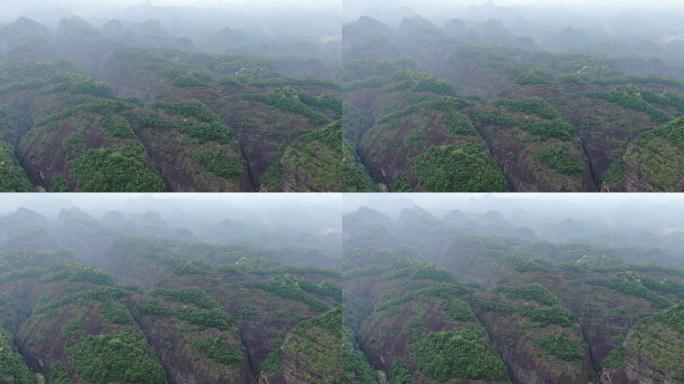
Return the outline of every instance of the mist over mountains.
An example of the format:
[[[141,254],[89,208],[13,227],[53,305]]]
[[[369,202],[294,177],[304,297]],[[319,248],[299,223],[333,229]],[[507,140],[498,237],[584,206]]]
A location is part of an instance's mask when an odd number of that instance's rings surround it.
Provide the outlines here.
[[[0,345],[1,373],[25,383],[76,381],[96,383],[101,376],[117,382],[183,383],[188,378],[206,384],[221,381],[238,384],[368,383],[383,384],[400,380],[432,384],[451,379],[492,383],[527,382],[533,376],[550,383],[613,383],[666,382],[681,375],[683,271],[680,200],[676,195],[629,195],[611,200],[589,195],[518,196],[494,195],[270,195],[261,199],[247,195],[16,195],[3,199],[0,227]]]
[[[219,245],[256,247],[268,251],[312,252],[322,259],[341,257],[340,204],[333,199],[300,200],[283,206],[282,200],[258,201],[248,198],[233,202],[219,196],[192,199],[170,198],[156,198],[152,196],[112,196],[108,199],[92,195],[78,199],[65,195],[48,199],[16,195],[13,203],[10,197],[3,204],[0,220],[0,248],[14,250],[42,250],[69,249],[74,246],[75,257],[88,261],[99,260],[119,238],[155,238],[170,242],[193,243],[205,242]]]

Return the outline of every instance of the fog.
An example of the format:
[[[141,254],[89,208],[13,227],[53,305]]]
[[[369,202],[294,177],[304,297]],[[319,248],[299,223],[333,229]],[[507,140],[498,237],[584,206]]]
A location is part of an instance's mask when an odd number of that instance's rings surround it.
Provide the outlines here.
[[[109,0],[94,2],[78,0],[44,1],[40,0],[26,1],[4,0],[0,18],[0,59],[31,56],[28,51],[37,48],[39,59],[59,59],[71,61],[92,76],[100,76],[111,53],[121,48],[171,49],[188,54],[208,54],[268,60],[281,75],[332,78],[341,61],[341,2],[333,0],[315,1],[275,0],[251,1],[236,0],[214,1],[175,1]]]
[[[53,194],[32,195],[10,194],[4,197],[0,207],[0,253],[24,251],[67,252],[77,259],[99,266],[107,266],[112,256],[126,252],[120,248],[143,242],[146,257],[153,257],[159,244],[165,249],[172,249],[178,260],[191,259],[198,248],[210,254],[228,252],[234,255],[236,246],[243,252],[268,253],[286,265],[340,268],[345,262],[345,256],[359,249],[372,252],[397,252],[459,270],[462,256],[488,257],[494,252],[517,253],[521,257],[543,257],[552,263],[578,259],[588,255],[609,255],[622,263],[647,264],[684,268],[684,196],[669,194],[627,194],[623,195],[569,194],[278,194],[267,195],[231,194]]]
[[[493,194],[486,195],[460,194],[397,194],[386,196],[362,195],[345,195],[344,206],[345,217],[343,228],[346,249],[358,246],[355,236],[361,236],[359,231],[377,231],[378,217],[370,221],[376,223],[366,228],[369,209],[387,217],[383,222],[396,226],[392,231],[402,232],[402,228],[411,227],[414,235],[422,238],[418,252],[442,254],[443,250],[464,234],[485,238],[511,238],[531,243],[542,242],[565,244],[579,244],[610,249],[631,262],[671,264],[684,268],[684,243],[681,239],[684,232],[684,196],[672,194],[636,194],[614,195],[580,194]],[[395,241],[411,248],[417,243],[402,243],[410,235],[398,235]]]
[[[339,240],[341,229],[341,199],[340,195],[316,194],[286,195],[214,194],[59,194],[41,195],[7,194],[0,205],[0,249],[29,249],[52,250],[63,248],[73,248],[86,259],[105,252],[111,242],[121,237],[157,238],[186,243],[206,242],[210,244],[254,247],[277,251],[289,250],[293,252],[314,251],[327,257],[339,256],[341,251]]]
[[[515,12],[525,8],[540,10],[571,11],[577,13],[616,13],[640,11],[675,11],[680,12],[684,11],[684,5],[678,0],[667,0],[652,2],[641,0],[618,0],[608,1],[574,0],[451,0],[444,1],[436,0],[417,1],[413,0],[399,0],[390,2],[385,0],[344,0],[343,7],[347,17],[360,13],[373,13],[382,9],[387,10],[410,9],[415,12],[433,16],[444,15],[444,12],[465,12],[473,8],[486,7],[508,7]]]
[[[46,1],[38,0],[23,1],[9,0],[3,2],[3,11],[0,15],[0,25],[12,23],[21,17],[36,21],[52,29],[57,29],[61,22],[76,17],[99,29],[114,20],[123,23],[126,28],[135,33],[142,31],[134,25],[152,21],[160,24],[153,32],[157,35],[167,33],[178,38],[188,38],[199,51],[220,54],[237,52],[235,45],[247,45],[254,46],[271,44],[298,46],[305,50],[311,45],[323,45],[339,39],[341,20],[341,3],[335,0],[313,1],[275,0],[246,1],[240,0],[208,1],[173,1],[109,0],[94,2],[75,0]],[[241,39],[232,46],[226,41],[229,31]],[[249,55],[268,57],[275,54],[262,50],[258,52],[248,51]],[[296,56],[300,48],[288,48],[291,56]]]
[[[0,19],[10,20],[17,17],[33,14],[43,14],[48,11],[57,10],[66,11],[89,17],[105,17],[112,14],[123,13],[130,7],[147,6],[180,7],[223,9],[241,13],[256,12],[266,12],[276,10],[282,12],[288,10],[318,10],[339,8],[342,3],[338,0],[216,0],[103,0],[95,2],[84,0],[60,0],[56,1],[34,0],[4,0],[3,5],[3,13]]]

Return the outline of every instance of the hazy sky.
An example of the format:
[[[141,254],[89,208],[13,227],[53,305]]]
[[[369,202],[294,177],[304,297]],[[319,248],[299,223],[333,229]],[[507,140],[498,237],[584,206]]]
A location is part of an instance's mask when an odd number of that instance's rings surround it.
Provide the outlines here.
[[[249,6],[254,7],[285,7],[328,8],[337,6],[341,6],[341,0],[150,0],[153,5],[161,6],[176,5],[205,7],[203,6],[209,6],[228,7],[228,8]],[[144,4],[146,0],[98,0],[94,2],[90,0],[1,0],[2,6],[11,9],[23,8],[26,9],[36,8],[43,9],[48,9],[64,7],[76,9],[81,8],[86,8],[91,9],[101,7],[120,7],[135,6]]]
[[[652,9],[677,9],[684,10],[684,2],[681,0],[493,0],[495,5],[504,6],[518,5],[560,8],[571,8],[577,10],[586,10],[600,8],[629,8]],[[344,0],[345,6],[376,8],[385,8],[403,6],[409,6],[417,9],[430,8],[459,7],[474,5],[481,5],[486,3],[490,0],[375,0]]]
[[[26,15],[39,18],[49,17],[52,11],[56,9],[68,9],[77,15],[87,17],[95,16],[99,17],[114,14],[130,6],[139,6],[144,4],[147,0],[17,0],[0,0],[0,20],[5,22],[16,19],[17,17]],[[314,10],[320,10],[341,9],[341,0],[151,0],[152,5],[159,6],[189,6],[201,8],[224,8],[237,13],[257,10],[266,12],[280,9],[295,10],[305,9]]]
[[[603,7],[627,6],[648,7],[681,7],[682,3],[681,0],[657,0],[653,1],[637,0],[603,0],[599,1],[595,0],[494,0],[495,5],[536,5],[548,7]],[[475,5],[484,3],[488,0],[440,0],[435,2],[441,4],[471,4]],[[427,2],[434,1],[434,0],[427,0]]]
[[[33,194],[13,193],[5,193],[0,207],[6,206],[10,202],[65,200],[75,204],[111,201],[118,201],[130,199],[137,199],[149,197],[157,199],[163,199],[183,201],[207,201],[220,203],[224,202],[250,204],[268,203],[309,202],[313,203],[341,201],[341,194],[329,193],[265,194],[243,193],[178,193],[174,194],[162,193],[81,193],[77,194],[67,193]]]
[[[152,4],[161,6],[170,5],[199,6],[214,6],[231,8],[240,7],[270,7],[323,8],[340,7],[343,3],[358,6],[365,3],[369,6],[395,7],[404,5],[420,7],[429,6],[434,7],[480,5],[490,0],[151,0]],[[537,5],[547,7],[594,8],[626,7],[654,8],[675,8],[684,9],[684,3],[680,0],[575,0],[494,0],[495,5]],[[45,9],[62,7],[91,9],[101,7],[123,7],[143,4],[146,0],[98,0],[94,2],[90,0],[1,0],[4,9],[21,9],[40,8]]]
[[[547,207],[564,207],[573,206],[589,214],[593,209],[611,209],[629,207],[647,208],[651,207],[656,208],[671,207],[673,213],[684,211],[684,195],[678,194],[640,193],[617,194],[581,193],[498,193],[482,194],[462,193],[454,194],[425,193],[421,194],[345,194],[342,200],[344,212],[351,212],[362,206],[379,207],[396,205],[405,207],[414,205],[442,209],[450,209],[457,206],[461,209],[483,209],[490,205],[494,207],[503,205],[520,203],[529,206],[538,205],[541,214]]]

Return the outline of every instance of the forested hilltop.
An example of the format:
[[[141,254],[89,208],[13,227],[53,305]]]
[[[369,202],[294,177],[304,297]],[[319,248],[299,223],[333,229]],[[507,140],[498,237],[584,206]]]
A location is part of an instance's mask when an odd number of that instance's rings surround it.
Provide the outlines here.
[[[659,13],[645,16],[637,28],[629,29],[631,15],[605,14],[610,26],[570,11],[488,5],[468,8],[451,8],[436,17],[403,8],[366,16],[343,14],[352,20],[342,23],[339,11],[244,17],[233,14],[184,13],[184,8],[156,7],[148,4],[109,18],[88,20],[72,15],[43,23],[24,17],[0,27],[0,157],[3,164],[0,189],[8,191],[412,191],[646,191],[684,191],[684,63],[681,25]]]
[[[684,191],[684,62],[680,24],[660,12],[644,16],[638,27],[629,28],[631,18],[616,11],[601,16],[613,24],[606,26],[591,17],[561,10],[494,6],[448,9],[437,16],[403,8],[369,15],[342,13],[350,20],[342,22],[339,10],[260,16],[160,7],[147,4],[111,17],[87,19],[58,13],[44,23],[25,17],[0,26],[0,157],[3,164],[0,189],[8,191],[450,191]]]
[[[296,27],[286,27],[271,14],[249,17],[224,10],[160,7],[148,4],[121,12],[119,19],[86,19],[74,15],[41,23],[25,16],[0,27],[0,150],[3,164],[0,189],[7,191],[247,191],[335,191],[364,188],[365,178],[343,177],[342,106],[339,83],[334,82],[340,64],[339,29],[331,29],[339,15],[328,12],[279,15],[301,23]],[[360,167],[352,156],[345,164],[345,170]],[[178,26],[179,17],[186,22]]]
[[[0,216],[0,371],[0,379],[16,383],[227,383],[292,384],[357,383],[361,384],[452,383],[678,383],[684,381],[684,277],[681,241],[646,230],[631,230],[631,238],[639,244],[626,249],[579,241],[577,234],[592,227],[575,220],[575,235],[551,241],[553,231],[563,232],[569,225],[567,217],[539,223],[547,232],[510,220],[508,212],[443,210],[438,216],[416,205],[390,215],[365,206],[345,215],[340,227],[305,230],[306,225],[298,222],[295,229],[271,215],[270,224],[261,226],[237,225],[233,216],[216,225],[181,227],[168,217],[182,217],[182,208],[139,214],[132,211],[90,212],[75,208],[47,211],[43,214],[25,207]],[[629,230],[595,222],[607,238]],[[670,248],[652,249],[649,242],[655,237]]]
[[[684,189],[684,69],[682,30],[674,9],[671,14],[656,7],[649,12],[606,6],[604,11],[523,6],[498,6],[493,3],[468,7],[446,2],[439,3],[439,10],[426,10],[429,5],[404,0],[411,8],[375,2],[371,4],[350,0],[345,7],[347,20],[343,27],[343,86],[345,99],[352,107],[344,134],[357,145],[361,161],[366,165],[373,180],[389,191],[680,191]]]

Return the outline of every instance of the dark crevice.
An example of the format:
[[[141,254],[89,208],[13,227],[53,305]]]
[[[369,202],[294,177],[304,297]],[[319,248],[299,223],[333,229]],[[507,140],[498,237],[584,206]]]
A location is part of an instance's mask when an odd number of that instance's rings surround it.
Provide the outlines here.
[[[512,369],[507,361],[503,356],[502,352],[497,348],[486,324],[478,314],[477,312],[472,309],[472,305],[464,300],[468,305],[470,307],[471,311],[477,320],[477,322],[481,325],[486,337],[489,344],[501,359],[504,364],[506,368],[506,372],[509,378],[513,384],[519,384],[516,380]]]
[[[576,129],[578,139],[584,155],[587,160],[589,166],[590,174],[591,179],[594,185],[595,190],[601,190],[601,186],[597,176],[597,173],[594,166],[593,161],[585,145],[585,143],[578,131]],[[594,190],[589,192],[595,192]]]
[[[238,143],[240,155],[243,161],[247,174],[251,189],[251,191],[258,191],[259,186],[258,182],[254,177],[251,165],[248,158],[243,149],[242,143],[236,139],[237,143]]]
[[[584,332],[584,328],[580,324],[579,328],[583,339],[588,346],[589,355],[591,364],[592,372],[592,379],[596,379],[599,377],[601,369],[600,362],[596,361],[596,357],[594,355],[592,345],[589,339]]]
[[[247,361],[249,373],[250,371],[252,376],[252,381],[254,381],[258,380],[258,373],[259,375],[258,369],[252,360],[248,345],[245,341],[242,336],[242,332],[238,329],[238,335],[240,342],[244,349]]]

